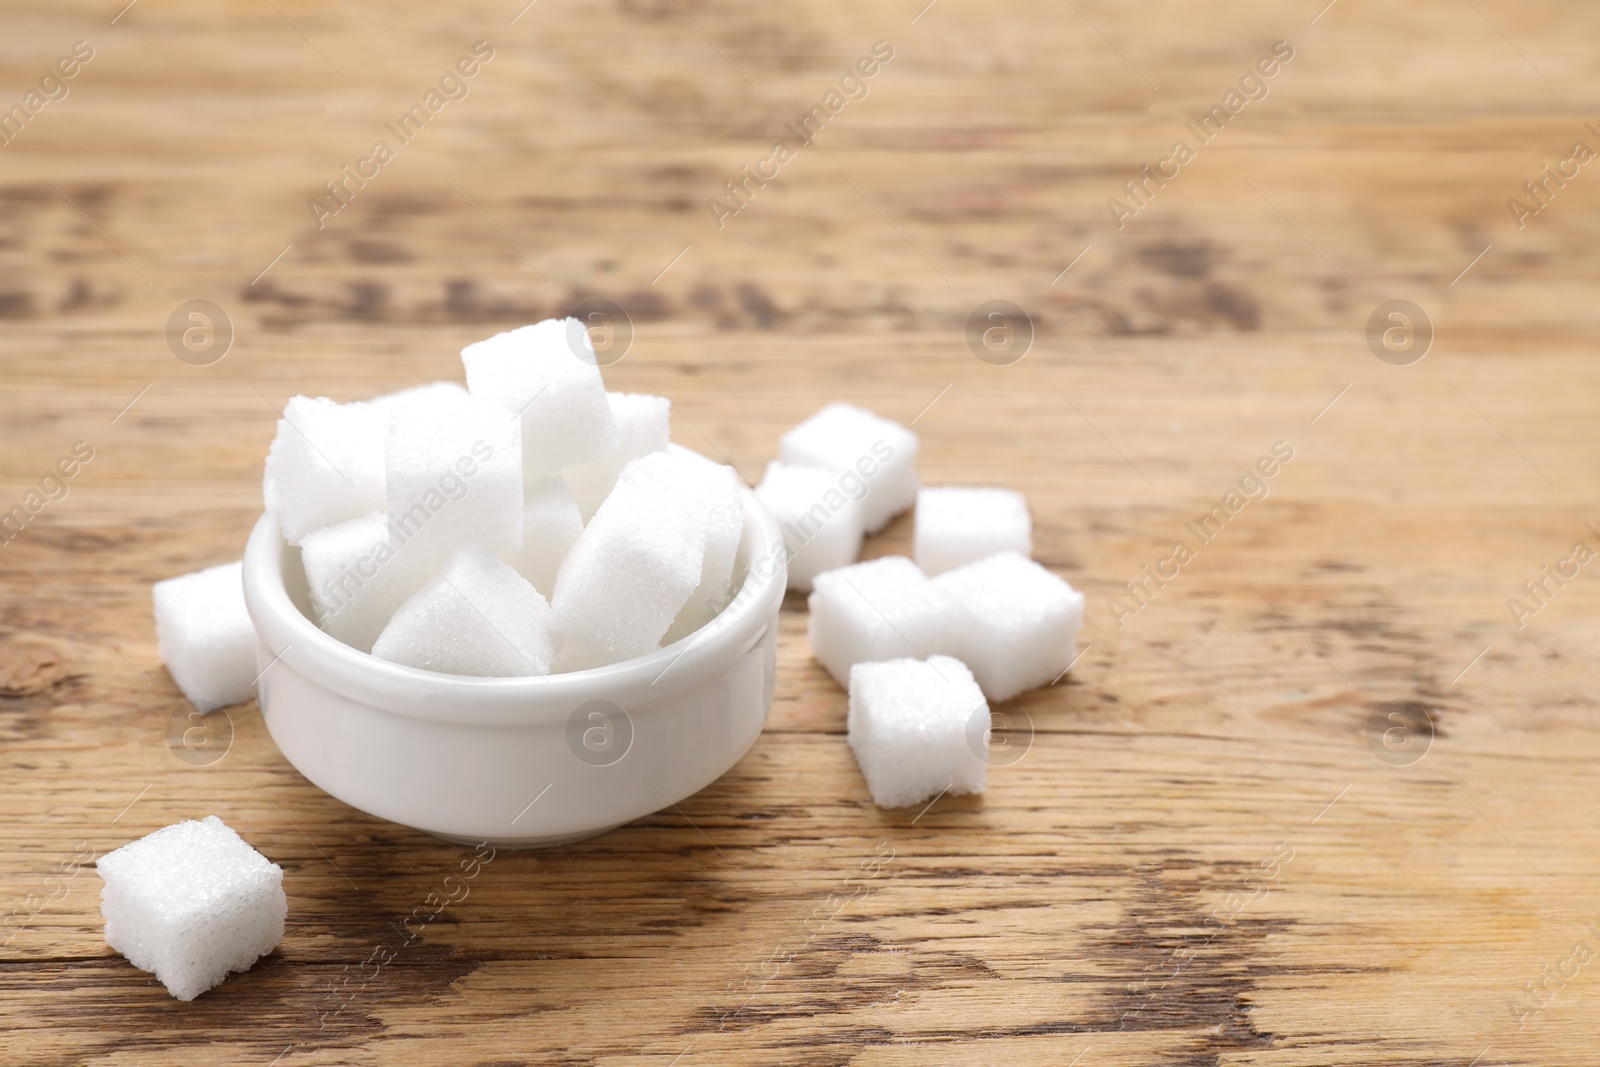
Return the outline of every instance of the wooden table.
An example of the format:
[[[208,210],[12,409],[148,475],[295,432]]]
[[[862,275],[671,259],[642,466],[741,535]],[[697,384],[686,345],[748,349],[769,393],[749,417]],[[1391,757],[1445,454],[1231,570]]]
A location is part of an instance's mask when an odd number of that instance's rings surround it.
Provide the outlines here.
[[[733,3],[705,0],[404,5],[77,1],[8,8],[0,87],[15,102],[81,40],[94,51],[0,150],[0,477],[9,509],[81,440],[94,455],[0,552],[0,905],[0,1059],[29,1064],[1384,1064],[1588,1064],[1600,1035],[1596,678],[1595,566],[1567,562],[1577,541],[1597,550],[1597,168],[1570,160],[1576,141],[1600,150],[1595,9],[1551,2],[1037,3]],[[148,587],[156,580],[236,557],[260,507],[260,464],[286,397],[351,397],[458,374],[462,344],[595,298],[616,301],[634,327],[611,387],[671,396],[674,437],[758,477],[782,430],[834,398],[916,424],[926,482],[1011,485],[1030,496],[1038,558],[1089,595],[1083,656],[1066,681],[1004,707],[1021,760],[993,769],[988,793],[899,812],[875,809],[843,740],[845,697],[808,656],[801,600],[784,605],[778,694],[766,732],[732,773],[688,801],[585,844],[501,854],[409,945],[397,931],[464,851],[350,810],[303,781],[279,756],[251,704],[211,721],[217,762],[183,760],[187,708],[156,656]],[[216,812],[284,868],[292,921],[280,951],[197,1001],[181,1004],[104,946],[92,858],[174,820]],[[991,299],[1023,308],[1034,336],[1024,359],[974,358],[968,317]],[[220,306],[234,334],[225,358],[174,358],[168,317],[192,299]],[[879,40],[892,52],[809,140],[790,131]],[[1278,441],[1293,454],[1250,500],[1226,497]],[[435,114],[425,96],[481,40],[493,55],[447,89]],[[371,176],[316,212],[306,203],[348,166]],[[909,550],[905,517],[869,543],[868,555]],[[1227,97],[1281,39],[1294,56]],[[1221,504],[1225,528],[1203,544],[1185,527]],[[416,103],[427,123],[405,142],[388,131]],[[743,165],[776,177],[729,201]]]

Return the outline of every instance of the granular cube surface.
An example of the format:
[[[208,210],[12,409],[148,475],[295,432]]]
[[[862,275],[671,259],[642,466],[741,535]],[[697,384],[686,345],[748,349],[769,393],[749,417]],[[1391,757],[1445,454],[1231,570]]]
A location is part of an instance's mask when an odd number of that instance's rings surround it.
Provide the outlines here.
[[[152,594],[160,657],[180,689],[198,710],[206,712],[252,699],[255,695],[257,637],[245,605],[242,581],[242,563],[237,561],[154,583]]]
[[[970,671],[958,660],[935,655],[925,661],[906,659],[855,664],[849,675],[848,741],[866,780],[875,805],[886,808],[901,807],[926,801],[944,792],[950,794],[982,793],[986,789],[988,706]]]
[[[522,547],[503,557],[546,598],[553,593],[555,580],[561,564],[582,530],[583,523],[567,483],[557,475],[525,482],[525,492]]]
[[[1076,637],[1082,622],[1085,597],[1041,565],[1010,551],[952,570],[933,579],[933,585],[954,599],[961,619],[956,654],[967,663],[988,697],[998,703],[1031,688],[1052,683],[1076,659]]]
[[[244,970],[282,941],[287,911],[281,868],[253,849],[215,815],[200,821],[184,821],[157,831],[101,857],[95,866],[104,883],[101,894],[106,942],[136,968],[154,973],[173,997],[188,1001],[221,982],[229,973]]]
[[[932,576],[1003,551],[1013,551],[1025,557],[1032,555],[1031,521],[1026,500],[1022,494],[1010,490],[994,488],[941,487],[921,489],[917,494],[914,527],[914,559],[927,575]]]
[[[519,422],[497,407],[444,391],[419,391],[394,401],[391,408],[387,453],[387,498],[391,537],[424,554],[474,544],[495,552],[516,550],[522,543],[523,477]]]
[[[307,534],[300,545],[301,557],[316,618],[322,629],[342,642],[368,652],[396,609],[442,569],[448,558],[446,551],[423,552],[424,543],[401,544],[391,537],[386,515],[379,512]]]
[[[784,463],[824,468],[845,476],[847,494],[863,483],[867,488],[861,503],[864,528],[869,533],[882,529],[895,515],[914,504],[918,485],[915,466],[919,448],[918,438],[911,430],[862,408],[837,403],[829,405],[784,434],[780,441],[780,460]]]
[[[617,432],[587,331],[577,319],[548,320],[502,333],[463,348],[461,355],[469,390],[475,399],[496,405],[521,421],[524,467],[530,477],[556,473],[562,468],[596,459],[617,446]]]
[[[575,502],[584,521],[590,519],[613,487],[623,467],[633,460],[655,451],[666,450],[670,439],[670,403],[666,398],[652,395],[609,392],[606,397],[617,431],[617,446],[596,459],[566,469],[562,473],[571,488]]]
[[[743,526],[742,496],[738,479],[732,468],[687,451],[669,452],[653,452],[628,465],[619,479],[657,495],[663,508],[678,508],[704,530],[706,545],[698,584],[662,639],[661,644],[671,644],[710,622],[731,599],[733,570]]]
[[[817,573],[853,564],[859,556],[864,530],[859,501],[841,491],[838,473],[820,468],[797,466],[776,461],[769,463],[756,494],[779,525],[790,556],[788,563],[788,588],[809,591]]]
[[[287,542],[297,545],[307,533],[385,507],[385,447],[388,412],[385,407],[364,403],[339,404],[329,399],[296,396],[286,404],[266,460],[263,487],[265,507],[277,520]]]
[[[847,685],[850,669],[855,663],[907,658],[923,659],[934,654],[952,654],[959,645],[957,605],[906,557],[887,556],[818,574],[809,598],[808,635],[813,654],[841,685]]]
[[[681,507],[664,506],[658,491],[621,479],[574,544],[560,570],[552,602],[552,626],[558,645],[557,669],[567,671],[602,666],[648,652],[660,645],[662,637],[699,583],[706,554],[706,530]]]
[[[490,677],[522,677],[549,674],[554,658],[549,605],[533,586],[507,564],[474,547],[457,551],[444,571],[401,605],[375,642],[371,653],[378,658],[440,673]]]
[[[422,398],[426,401],[448,403],[468,396],[466,388],[459,383],[447,381],[436,381],[377,396],[365,402],[370,406],[381,411],[385,417],[396,403]]]

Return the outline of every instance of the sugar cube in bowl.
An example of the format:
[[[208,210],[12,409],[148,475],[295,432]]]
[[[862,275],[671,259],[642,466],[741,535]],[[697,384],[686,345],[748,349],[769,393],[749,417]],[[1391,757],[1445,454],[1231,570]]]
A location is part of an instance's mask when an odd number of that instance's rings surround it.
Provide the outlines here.
[[[777,615],[787,580],[783,534],[750,489],[738,488],[742,518],[728,603],[707,624],[675,642],[608,666],[530,677],[473,677],[444,674],[386,661],[345,644],[317,627],[299,551],[287,543],[272,514],[262,516],[251,536],[242,565],[246,605],[259,636],[259,701],[268,730],[284,756],[312,783],[361,811],[455,841],[517,847],[553,845],[588,837],[677,802],[709,784],[730,769],[758,737],[771,705],[776,668]]]

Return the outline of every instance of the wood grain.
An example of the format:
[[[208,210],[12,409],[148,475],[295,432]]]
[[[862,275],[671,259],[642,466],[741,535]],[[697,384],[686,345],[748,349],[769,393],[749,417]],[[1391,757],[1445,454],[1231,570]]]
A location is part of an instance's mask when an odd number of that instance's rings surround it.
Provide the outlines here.
[[[0,506],[11,507],[79,440],[95,457],[0,553],[0,1051],[14,1064],[935,1064],[1586,1064],[1600,1036],[1600,977],[1574,945],[1596,946],[1597,600],[1587,568],[1517,628],[1506,603],[1597,526],[1597,174],[1586,166],[1519,229],[1506,205],[1600,120],[1595,10],[1552,2],[1034,3],[639,0],[394,6],[116,1],[7,7],[0,104],[16,100],[79,40],[96,54],[0,153]],[[399,925],[461,859],[462,850],[349,810],[303,781],[277,754],[252,704],[230,710],[226,756],[205,767],[179,761],[165,739],[186,706],[156,657],[147,588],[157,579],[236,557],[259,508],[259,468],[283,400],[299,392],[348,398],[457,373],[462,344],[596,297],[627,309],[635,336],[609,382],[674,399],[674,437],[758,477],[782,430],[832,398],[917,422],[925,481],[1011,485],[1031,498],[1038,558],[1088,593],[1087,652],[1069,678],[1004,710],[1033,729],[981,798],[942,798],[924,812],[876,810],[843,741],[844,695],[808,657],[801,601],[784,605],[778,695],[766,733],[733,772],[690,800],[592,841],[543,853],[501,853],[412,941]],[[91,858],[176,819],[218,813],[285,869],[292,924],[278,952],[197,1001],[182,1005],[104,946]],[[481,39],[495,57],[319,231],[305,204]],[[895,53],[856,99],[719,230],[707,205],[879,40]],[[1106,206],[1281,39],[1296,51],[1253,102],[1119,230]],[[1136,614],[1118,619],[1107,605],[1280,440],[1295,458]],[[1037,333],[1026,359],[1000,368],[975,359],[965,336],[972,309],[993,298],[1020,304]],[[175,359],[164,334],[173,309],[193,298],[217,302],[236,329],[228,356],[202,368]],[[1422,306],[1436,334],[1421,362],[1392,367],[1368,348],[1368,316],[1396,298]],[[869,555],[909,548],[904,517],[868,545]],[[1415,748],[1384,748],[1397,722]]]

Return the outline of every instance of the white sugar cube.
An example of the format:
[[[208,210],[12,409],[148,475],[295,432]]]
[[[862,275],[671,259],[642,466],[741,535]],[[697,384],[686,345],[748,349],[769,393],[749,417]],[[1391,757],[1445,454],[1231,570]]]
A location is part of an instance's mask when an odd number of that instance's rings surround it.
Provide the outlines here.
[[[414,541],[408,546],[391,537],[386,514],[379,512],[307,534],[299,547],[313,609],[322,629],[339,640],[362,651],[369,651],[397,608],[440,571],[448,558],[445,552],[424,552],[424,542]]]
[[[953,601],[905,557],[888,556],[817,574],[809,599],[808,635],[813,655],[841,685],[847,685],[851,667],[856,663],[908,658],[923,659],[936,654],[953,654],[957,645],[957,608]]]
[[[495,404],[521,420],[524,465],[530,477],[547,474],[599,457],[616,446],[617,433],[587,330],[578,319],[549,320],[503,333],[465,347],[461,354],[469,390],[475,399]]]
[[[1031,521],[1025,497],[1014,491],[997,488],[940,487],[922,489],[917,493],[914,530],[914,558],[923,571],[931,576],[1004,551],[1018,552],[1025,557],[1032,556]]]
[[[284,537],[291,544],[298,544],[304,535],[316,529],[350,519],[384,507],[387,410],[364,403],[339,404],[329,399],[295,396],[286,405],[265,463],[263,493],[266,510],[276,518]]]
[[[253,849],[215,815],[200,821],[185,821],[163,828],[100,857],[95,866],[104,883],[101,894],[106,943],[141,971],[153,972],[175,998],[188,1001],[220,983],[230,973],[244,970],[283,941],[287,911],[281,868]]]
[[[442,551],[474,543],[495,552],[516,550],[522,543],[523,477],[519,422],[497,407],[444,391],[420,392],[395,400],[391,407],[387,453],[387,511],[392,535],[398,543],[418,542],[415,551]]]
[[[855,664],[849,675],[848,739],[876,805],[891,808],[921,803],[941,794],[983,793],[986,787],[989,709],[972,674],[958,659],[935,655],[925,661],[906,659]]]
[[[839,484],[840,474],[819,468],[790,465],[776,461],[770,463],[755,493],[779,525],[790,556],[788,563],[788,587],[809,592],[816,574],[853,563],[859,556],[864,531],[859,496],[863,490],[857,487],[855,496],[848,495]]]
[[[716,616],[731,599],[734,564],[743,527],[742,495],[738,478],[733,469],[688,451],[666,452],[653,452],[629,464],[619,477],[619,484],[627,482],[659,496],[662,508],[679,508],[705,532],[705,550],[698,584],[660,642],[668,645],[699,629]]]
[[[586,463],[567,468],[562,474],[570,486],[579,511],[585,521],[592,517],[614,485],[623,467],[633,460],[654,451],[666,450],[670,439],[670,402],[661,396],[608,392],[606,397],[617,431],[617,445],[603,455]]]
[[[827,406],[781,436],[779,458],[785,463],[818,467],[839,472],[845,493],[853,496],[863,484],[866,488],[861,504],[865,530],[870,533],[880,530],[898,513],[913,505],[918,485],[915,468],[919,445],[917,436],[907,428],[861,408],[835,403]]]
[[[583,523],[567,483],[560,477],[549,476],[525,483],[525,493],[522,548],[505,555],[505,559],[544,596],[553,594],[555,579],[561,564],[582,530]]]
[[[255,694],[257,636],[244,603],[241,562],[236,561],[154,583],[152,594],[160,657],[179,688],[198,710],[206,712],[252,699]]]
[[[457,551],[444,571],[401,605],[373,645],[372,654],[378,658],[439,673],[491,677],[523,677],[549,674],[555,653],[549,630],[550,610],[544,598],[507,564],[473,547]]]
[[[991,700],[1004,701],[1026,690],[1053,682],[1076,659],[1076,637],[1083,618],[1084,596],[1043,566],[1009,551],[953,570],[934,578],[932,584],[955,600],[961,619],[959,644],[954,651],[971,669]]]
[[[552,627],[558,643],[558,670],[579,670],[618,662],[655,649],[699,583],[706,555],[706,530],[681,507],[669,506],[657,491],[633,481],[621,480],[577,539],[560,568],[552,601]]]

